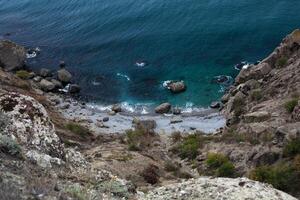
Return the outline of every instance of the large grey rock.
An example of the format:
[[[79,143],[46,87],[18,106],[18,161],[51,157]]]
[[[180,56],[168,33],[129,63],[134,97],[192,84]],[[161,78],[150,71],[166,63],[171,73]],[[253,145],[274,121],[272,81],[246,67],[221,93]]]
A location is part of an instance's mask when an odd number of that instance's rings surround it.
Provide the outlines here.
[[[63,88],[63,86],[61,82],[55,79],[51,79],[51,82],[56,86],[54,87],[60,89]]]
[[[53,91],[51,90],[55,89],[55,87],[54,83],[51,82],[45,79],[42,79],[39,84],[42,90],[47,92],[49,91]]]
[[[160,105],[155,108],[155,112],[159,114],[169,113],[167,112],[169,112],[171,108],[171,104],[169,103],[164,103]]]
[[[65,68],[61,69],[57,71],[58,79],[60,81],[64,83],[69,83],[71,81],[72,77],[71,73],[65,69],[63,69]]]
[[[41,68],[39,72],[39,75],[45,78],[47,77],[51,77],[52,75],[51,71],[50,70],[45,68]]]
[[[26,52],[25,48],[14,43],[13,42],[4,40],[5,41],[0,41],[0,67],[1,67],[6,71],[10,71],[20,69],[23,67],[26,59]]]

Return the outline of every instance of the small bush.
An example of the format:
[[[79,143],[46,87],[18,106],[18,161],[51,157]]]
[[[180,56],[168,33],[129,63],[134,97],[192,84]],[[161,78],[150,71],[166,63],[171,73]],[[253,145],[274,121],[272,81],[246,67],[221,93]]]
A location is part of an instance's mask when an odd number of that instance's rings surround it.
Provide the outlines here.
[[[216,176],[221,177],[233,177],[235,173],[235,169],[234,165],[230,162],[228,162],[230,161],[226,162],[219,167],[216,171]]]
[[[66,193],[67,193],[72,197],[77,200],[85,200],[90,199],[90,194],[89,196],[88,192],[86,188],[82,188],[79,186],[76,185],[72,186],[68,188],[67,187]]]
[[[292,113],[294,109],[297,105],[298,103],[298,99],[294,99],[287,101],[284,105],[285,109],[290,113]]]
[[[197,157],[198,153],[198,149],[203,146],[203,141],[201,136],[197,134],[192,134],[185,137],[184,137],[182,142],[181,143],[178,148],[179,154],[179,156],[183,159],[187,158],[190,159],[194,159]]]
[[[150,145],[149,142],[150,141],[146,139],[147,137],[147,132],[146,132],[142,129],[137,129],[133,130],[130,130],[126,131],[126,139],[128,147],[128,150],[133,151],[138,151],[142,149],[144,147]]]
[[[256,90],[252,90],[250,93],[250,97],[252,101],[258,101],[262,99],[263,97],[261,89],[254,89]]]
[[[89,135],[90,135],[90,133],[89,129],[86,128],[78,124],[71,122],[67,124],[66,123],[66,127],[65,125],[66,129],[67,129],[83,138]]]
[[[153,165],[150,165],[146,168],[145,168],[141,174],[141,175],[147,183],[149,183],[153,185],[154,184],[158,183],[159,179],[158,170],[159,170],[157,166]]]
[[[280,68],[284,67],[287,63],[288,59],[286,57],[283,57],[279,58],[276,62],[275,66],[278,68]]]
[[[284,155],[288,157],[292,157],[298,154],[300,154],[300,138],[297,138],[297,139],[289,141],[284,147],[283,152]]]
[[[233,177],[235,173],[235,168],[234,166],[225,155],[218,153],[209,153],[206,160],[206,164],[209,170],[209,174],[210,173],[216,176],[223,177]]]
[[[22,151],[20,146],[16,141],[9,137],[8,136],[0,135],[0,151],[4,153],[6,153],[13,156],[17,156],[21,154],[21,150]]]
[[[295,170],[299,173],[300,173],[300,154],[296,156],[293,161],[293,165]]]
[[[173,132],[170,137],[172,141],[172,143],[176,143],[181,141],[182,140],[182,136],[180,132],[176,131],[177,132]]]
[[[30,75],[31,74],[27,71],[23,70],[20,70],[16,72],[16,76],[22,79],[29,79]]]
[[[287,165],[289,164],[276,164],[278,165],[270,166],[262,166],[258,167],[250,172],[250,178],[257,181],[268,183],[272,185],[276,188],[280,190],[282,190],[286,192],[292,192],[299,189],[298,187],[299,181],[299,176],[293,168],[294,167]]]

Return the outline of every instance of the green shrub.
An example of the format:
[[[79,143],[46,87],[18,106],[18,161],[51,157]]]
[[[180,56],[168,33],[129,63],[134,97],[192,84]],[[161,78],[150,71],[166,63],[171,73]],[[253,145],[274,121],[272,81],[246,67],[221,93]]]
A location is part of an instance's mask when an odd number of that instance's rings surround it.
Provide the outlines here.
[[[27,71],[23,70],[20,70],[16,72],[16,76],[22,79],[29,79],[30,75],[31,74]]]
[[[290,141],[284,146],[283,153],[285,156],[289,156],[292,157],[298,154],[300,154],[300,138],[298,138]]]
[[[203,141],[201,136],[197,134],[192,134],[185,137],[184,137],[181,143],[178,147],[179,155],[182,159],[188,158],[189,159],[194,159],[197,157],[198,153],[198,149],[203,146]]]
[[[77,200],[86,200],[90,199],[90,194],[89,196],[88,192],[86,188],[83,188],[78,185],[74,185],[67,188],[65,192],[69,194],[72,197]]]
[[[208,168],[209,171],[207,172],[215,176],[222,177],[233,177],[235,173],[235,168],[234,166],[225,155],[218,153],[209,153],[206,160],[206,164]]]
[[[13,156],[18,156],[20,155],[22,150],[21,149],[20,145],[13,139],[9,137],[4,135],[0,135],[0,151],[4,153],[6,153]]]
[[[84,138],[85,137],[91,134],[89,130],[89,129],[86,128],[78,124],[71,122],[69,124],[68,122],[65,126],[65,128],[69,130],[77,135],[79,135],[79,136]]]
[[[224,163],[216,170],[216,176],[221,177],[233,177],[235,173],[235,169],[234,165],[230,162],[229,161]]]
[[[294,109],[298,103],[298,99],[293,99],[291,100],[290,100],[286,102],[285,102],[284,106],[286,110],[290,113],[292,113]]]
[[[250,93],[250,97],[252,101],[258,101],[262,99],[263,95],[261,89],[254,89],[256,90],[252,90]]]
[[[287,192],[292,192],[299,189],[299,176],[293,168],[293,167],[288,164],[276,164],[278,165],[270,166],[261,166],[256,168],[250,172],[250,178],[257,181],[268,183],[272,185],[276,188]]]
[[[283,56],[284,57],[279,58],[276,62],[275,66],[278,68],[280,68],[284,67],[287,63],[288,59],[287,58]]]

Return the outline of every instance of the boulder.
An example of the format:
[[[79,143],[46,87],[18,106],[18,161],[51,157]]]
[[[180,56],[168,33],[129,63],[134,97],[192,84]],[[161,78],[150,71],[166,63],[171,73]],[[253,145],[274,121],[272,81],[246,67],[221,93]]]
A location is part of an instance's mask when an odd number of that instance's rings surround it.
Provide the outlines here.
[[[155,120],[140,120],[135,118],[132,123],[133,123],[134,127],[140,129],[142,129],[148,132],[153,131],[156,127],[157,125]]]
[[[170,82],[172,83],[168,84],[168,88],[174,93],[178,93],[183,92],[186,90],[186,86],[184,82],[183,81],[180,81],[176,82]]]
[[[26,59],[26,50],[25,48],[14,43],[13,42],[4,40],[5,41],[0,41],[0,67],[1,67],[6,71],[10,71],[20,69],[23,67]]]
[[[41,70],[40,68],[39,74],[40,76],[46,78],[47,77],[51,77],[52,75],[51,71],[49,69],[43,68]]]
[[[109,117],[105,117],[101,120],[104,122],[105,122],[109,121]]]
[[[116,104],[112,106],[111,110],[115,112],[116,113],[123,111],[122,110],[121,106],[117,104]]]
[[[69,83],[71,81],[72,77],[71,73],[65,69],[63,68],[57,71],[58,79],[60,81],[64,83]]]
[[[181,109],[177,107],[172,110],[174,111],[172,111],[174,115],[180,115],[181,113]]]
[[[211,108],[216,109],[217,109],[221,107],[221,103],[219,102],[212,102],[210,105]]]
[[[169,113],[167,112],[169,112],[171,108],[171,104],[169,103],[164,103],[160,105],[155,108],[155,112],[159,114]]]
[[[75,84],[70,84],[69,87],[68,92],[74,94],[75,93],[79,93],[81,89],[79,85]]]
[[[63,88],[63,86],[61,82],[55,79],[51,79],[51,82],[56,86],[54,87],[60,89]]]
[[[49,91],[53,91],[51,90],[55,89],[55,85],[51,82],[45,79],[42,79],[39,84],[42,90],[47,92]]]

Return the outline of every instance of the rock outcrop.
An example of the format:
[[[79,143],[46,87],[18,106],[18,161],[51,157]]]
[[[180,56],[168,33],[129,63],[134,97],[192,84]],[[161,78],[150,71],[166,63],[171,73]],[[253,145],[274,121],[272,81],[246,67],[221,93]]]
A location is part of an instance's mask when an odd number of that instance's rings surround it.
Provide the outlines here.
[[[169,113],[167,112],[169,112],[171,108],[171,104],[169,103],[164,103],[160,105],[155,108],[155,112],[159,114]]]
[[[0,41],[0,67],[1,67],[6,71],[10,71],[19,69],[23,67],[25,63],[26,56],[26,52],[25,48],[14,43],[13,42],[4,40],[5,41]]]
[[[239,178],[235,179],[225,178],[213,178],[203,177],[196,179],[191,179],[187,181],[180,183],[157,188],[145,195],[141,195],[140,200],[151,200],[155,199],[160,200],[169,200],[174,199],[183,200],[188,199],[215,200],[219,199],[236,200],[254,199],[257,200],[295,200],[297,199],[287,194],[275,189],[269,185],[253,181],[246,178]]]

